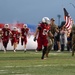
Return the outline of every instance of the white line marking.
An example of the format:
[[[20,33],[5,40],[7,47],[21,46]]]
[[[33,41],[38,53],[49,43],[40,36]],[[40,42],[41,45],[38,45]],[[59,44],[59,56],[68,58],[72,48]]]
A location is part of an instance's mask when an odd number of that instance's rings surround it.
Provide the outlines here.
[[[47,67],[52,66],[56,67],[59,66],[67,66],[65,67],[70,66],[75,66],[75,64],[60,64],[62,65],[58,64],[52,64],[50,65],[36,65],[24,66],[3,66],[7,68],[17,67],[15,68],[26,67],[46,67],[49,66]]]

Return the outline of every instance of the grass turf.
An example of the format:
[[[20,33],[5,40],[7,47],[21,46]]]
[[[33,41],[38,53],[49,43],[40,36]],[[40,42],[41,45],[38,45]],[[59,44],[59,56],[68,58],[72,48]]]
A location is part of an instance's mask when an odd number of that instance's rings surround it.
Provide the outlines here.
[[[51,51],[53,52],[50,52],[49,57],[49,58],[45,60],[41,60],[41,52],[37,52],[37,53],[33,51],[28,51],[25,53],[22,51],[18,51],[15,53],[11,51],[7,51],[7,53],[2,53],[4,52],[0,51],[0,75],[75,75],[75,56],[73,57],[72,57],[70,52],[63,52],[59,53]]]

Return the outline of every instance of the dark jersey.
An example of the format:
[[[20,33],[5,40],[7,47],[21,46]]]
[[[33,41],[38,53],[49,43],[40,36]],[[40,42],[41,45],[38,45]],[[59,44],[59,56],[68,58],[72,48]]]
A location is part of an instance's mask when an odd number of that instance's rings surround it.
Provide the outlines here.
[[[21,33],[23,37],[27,37],[29,30],[29,28],[24,29],[23,27],[21,30]]]
[[[49,26],[48,25],[40,24],[38,28],[39,29],[39,33],[38,37],[41,37],[42,39],[46,39],[48,35],[49,27],[48,29]]]
[[[2,36],[6,38],[7,37],[9,37],[10,33],[10,29],[8,28],[3,28],[2,31]]]
[[[12,32],[12,38],[18,38],[19,34],[19,32],[17,31],[12,30],[11,34]]]

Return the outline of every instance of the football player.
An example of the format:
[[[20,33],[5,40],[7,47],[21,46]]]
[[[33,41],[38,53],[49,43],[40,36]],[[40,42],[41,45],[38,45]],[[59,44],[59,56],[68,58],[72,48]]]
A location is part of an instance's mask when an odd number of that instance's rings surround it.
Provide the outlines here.
[[[0,41],[1,43],[2,33],[2,29],[0,29]]]
[[[5,24],[4,28],[2,28],[2,41],[4,48],[4,53],[6,53],[7,47],[8,44],[11,31],[9,27],[9,24]]]
[[[47,28],[50,26],[48,26],[50,22],[49,18],[48,17],[44,17],[42,20],[42,21],[38,27],[37,27],[34,37],[34,41],[36,41],[36,38],[38,34],[37,43],[38,45],[37,50],[40,50],[38,51],[42,50],[42,46],[43,48],[41,60],[42,58],[43,60],[46,53],[47,49],[48,41],[47,36],[48,38],[48,33],[49,29]]]
[[[0,27],[0,50],[2,50],[2,29]]]
[[[19,42],[19,33],[16,27],[15,26],[11,32],[11,43],[14,48],[14,52],[16,52],[17,45]]]
[[[21,28],[21,45],[25,44],[24,45],[24,52],[26,52],[27,39],[27,37],[29,34],[29,28],[28,28],[26,23],[25,25],[24,23],[23,28]]]

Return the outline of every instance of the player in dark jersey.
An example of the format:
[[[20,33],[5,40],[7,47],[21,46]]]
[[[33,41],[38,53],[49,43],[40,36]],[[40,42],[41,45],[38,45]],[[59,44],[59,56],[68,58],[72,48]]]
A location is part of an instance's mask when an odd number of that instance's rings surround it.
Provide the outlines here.
[[[9,24],[5,24],[5,26],[6,27],[2,28],[2,42],[4,47],[4,51],[6,54],[7,47],[9,40],[10,34],[11,32],[9,28]]]
[[[29,35],[29,28],[28,28],[26,23],[25,25],[24,23],[23,28],[21,28],[21,45],[25,44],[24,45],[24,52],[26,52],[27,39],[27,35]]]

